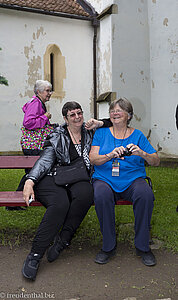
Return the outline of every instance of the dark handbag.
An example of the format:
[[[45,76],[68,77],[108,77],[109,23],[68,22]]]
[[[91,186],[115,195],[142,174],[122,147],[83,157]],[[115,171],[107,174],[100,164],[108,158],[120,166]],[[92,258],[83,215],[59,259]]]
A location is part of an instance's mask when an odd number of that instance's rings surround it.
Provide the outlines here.
[[[57,166],[55,169],[54,176],[54,180],[57,185],[66,185],[75,183],[81,181],[90,181],[90,178],[87,169],[83,160],[83,157],[78,157],[78,158],[71,162],[70,165],[61,166]]]

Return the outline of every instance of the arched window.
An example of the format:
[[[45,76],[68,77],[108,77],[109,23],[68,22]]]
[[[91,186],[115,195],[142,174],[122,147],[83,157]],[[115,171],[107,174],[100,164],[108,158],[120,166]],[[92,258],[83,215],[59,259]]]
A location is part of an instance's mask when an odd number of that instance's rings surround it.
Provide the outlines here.
[[[52,85],[52,90],[54,90],[54,54],[52,53],[50,53],[50,81]]]
[[[44,79],[49,81],[52,85],[53,92],[52,97],[59,98],[64,98],[65,94],[63,90],[63,81],[66,77],[65,58],[62,54],[58,46],[54,44],[50,44],[47,48],[44,57]]]

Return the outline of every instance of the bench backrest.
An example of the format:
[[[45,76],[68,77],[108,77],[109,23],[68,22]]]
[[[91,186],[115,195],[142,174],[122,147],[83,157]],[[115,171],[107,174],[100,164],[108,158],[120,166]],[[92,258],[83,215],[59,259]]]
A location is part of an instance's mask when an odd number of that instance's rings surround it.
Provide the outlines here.
[[[0,169],[19,169],[28,168],[32,168],[34,164],[37,160],[40,157],[38,156],[0,156]]]
[[[32,168],[34,164],[40,156],[0,156],[0,169],[17,169]],[[17,192],[4,191],[0,192],[0,206],[25,206],[26,204],[23,199],[23,197],[22,192]],[[125,200],[121,199],[116,202],[117,205],[129,205],[133,204],[129,201]],[[146,176],[147,181],[151,188],[152,188],[151,178],[147,177]],[[32,206],[37,206],[42,205],[38,202],[36,201],[32,203]]]

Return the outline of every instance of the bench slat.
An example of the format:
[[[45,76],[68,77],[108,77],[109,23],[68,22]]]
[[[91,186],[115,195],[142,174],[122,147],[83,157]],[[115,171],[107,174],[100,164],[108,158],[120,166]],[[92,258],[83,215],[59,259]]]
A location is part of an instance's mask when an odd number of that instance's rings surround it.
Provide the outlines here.
[[[39,157],[40,156],[0,156],[0,169],[19,169],[28,168],[32,168],[32,167]]]
[[[26,206],[26,204],[24,200],[23,199],[23,192],[21,191],[4,191],[0,192],[0,207],[3,206]],[[128,201],[124,200],[120,200],[116,202],[116,205],[132,205],[132,203]],[[30,206],[42,206],[42,205],[40,202],[36,201],[33,202],[32,202]]]
[[[119,199],[121,200],[116,201],[116,205],[132,205],[132,202],[125,200]]]
[[[0,169],[15,169],[32,168],[34,164],[40,156],[0,156]],[[23,201],[23,196],[22,191],[4,191],[0,192],[0,207],[3,206],[26,206],[26,204],[24,200]],[[115,205],[132,205],[132,202],[127,201],[125,200],[121,199],[115,203],[117,204]],[[37,201],[33,201],[30,206],[41,206],[41,203]]]
[[[23,199],[23,192],[21,191],[14,191],[16,192],[8,191],[4,191],[0,192],[0,206],[26,206],[26,204],[24,200]],[[42,204],[41,203],[37,201],[33,201],[30,206],[42,206]]]

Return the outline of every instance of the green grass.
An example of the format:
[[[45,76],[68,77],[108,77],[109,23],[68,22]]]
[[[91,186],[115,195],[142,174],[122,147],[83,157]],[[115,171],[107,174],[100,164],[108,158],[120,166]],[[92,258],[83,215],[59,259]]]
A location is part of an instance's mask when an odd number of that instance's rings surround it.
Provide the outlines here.
[[[177,187],[178,177],[178,168],[169,168],[157,167],[159,168],[147,167],[147,175],[151,177],[153,184],[153,188],[156,199],[152,219],[152,236],[162,241],[165,248],[178,252],[177,234],[178,222],[178,213],[175,211],[178,203],[178,191]],[[1,245],[19,245],[23,242],[28,241],[33,239],[36,230],[40,222],[45,211],[44,207],[31,207],[24,211],[7,211],[4,207],[0,207],[0,241]],[[116,231],[118,236],[118,240],[122,242],[129,242],[133,246],[134,232],[134,218],[132,208],[132,206],[116,206]],[[101,244],[102,238],[94,207],[92,206],[77,232],[74,238],[74,242],[89,241],[91,245],[96,245]],[[0,170],[0,178],[1,186],[0,190],[15,190],[24,172],[23,170]]]

